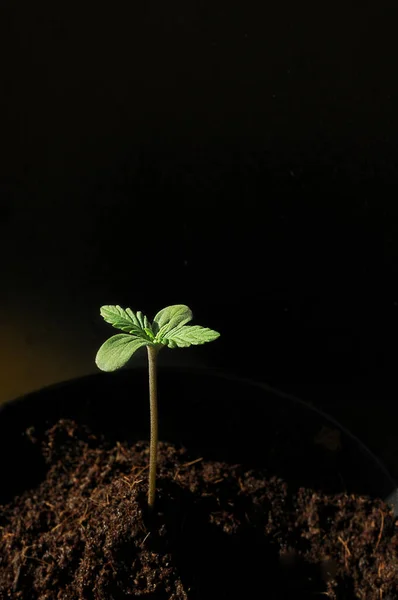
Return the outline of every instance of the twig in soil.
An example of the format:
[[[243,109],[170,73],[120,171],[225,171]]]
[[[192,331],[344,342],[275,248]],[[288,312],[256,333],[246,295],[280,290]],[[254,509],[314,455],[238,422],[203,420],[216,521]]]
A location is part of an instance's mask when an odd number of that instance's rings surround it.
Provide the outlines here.
[[[76,517],[76,512],[75,512],[67,518],[65,520],[61,521],[50,530],[51,533],[70,522],[78,522],[81,527],[83,522],[86,519],[89,511],[88,509],[88,505],[85,506],[84,514],[80,517]],[[62,511],[60,514],[61,517],[66,511]]]
[[[13,582],[12,587],[13,592],[15,593],[17,590],[18,585],[20,576],[21,568],[21,564],[19,564],[16,571]]]
[[[86,519],[88,515],[89,509],[87,504],[86,506],[83,515],[77,519],[75,520],[78,522],[79,526],[83,528],[84,530],[83,523]]]
[[[182,464],[181,467],[187,467],[197,463],[203,460],[203,457],[199,457],[201,458],[198,458],[189,462],[185,463]]]
[[[32,556],[28,555],[24,555],[24,558],[27,559],[36,561],[48,566],[49,565],[51,565],[51,563],[47,561],[45,561],[37,557]]]
[[[136,477],[140,476],[143,472],[149,469],[149,465],[147,465],[142,467],[134,466],[133,466],[130,472],[131,474],[136,471],[138,470],[137,474],[136,472]]]
[[[146,535],[142,542],[141,541],[141,546],[142,548],[145,542],[149,536],[151,532],[149,531]]]
[[[383,562],[378,565],[378,577],[381,578],[381,572],[384,568],[384,564]]]
[[[142,482],[144,480],[140,479],[135,479],[131,482],[128,478],[129,477],[124,476],[123,478],[122,476],[122,480],[129,486],[130,490],[136,485]]]
[[[348,557],[351,556],[351,553],[348,547],[348,546],[347,542],[343,540],[340,536],[338,536],[338,540],[340,541],[343,546],[345,550],[345,557],[344,559],[345,563],[345,567],[347,571],[348,569]]]
[[[379,509],[379,510],[381,517],[381,524],[379,533],[375,548],[376,551],[378,547],[379,546],[384,528],[384,515],[383,511]]]
[[[179,475],[181,468],[186,467],[192,466],[192,465],[197,463],[203,460],[203,456],[199,458],[194,460],[183,464],[178,467],[175,472],[174,476],[174,480],[176,480]]]
[[[138,479],[141,474],[150,467],[148,466],[144,466],[136,473],[133,472],[137,469],[134,466],[131,472],[132,473],[134,473],[134,476],[132,480],[129,479],[129,476],[122,476],[122,480],[129,486],[130,490],[136,485],[137,485],[143,481],[143,479]]]

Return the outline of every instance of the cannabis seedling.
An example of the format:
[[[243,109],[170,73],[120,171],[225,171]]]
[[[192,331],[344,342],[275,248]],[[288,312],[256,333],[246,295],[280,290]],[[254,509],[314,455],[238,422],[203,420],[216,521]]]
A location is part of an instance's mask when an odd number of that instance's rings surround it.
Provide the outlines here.
[[[154,507],[156,484],[156,474],[158,435],[157,385],[157,355],[160,349],[165,347],[174,348],[201,344],[212,341],[218,338],[220,334],[213,330],[199,326],[186,326],[188,322],[192,320],[192,311],[185,305],[175,305],[167,307],[158,312],[151,323],[146,316],[139,311],[135,313],[129,308],[124,309],[117,305],[106,305],[101,307],[100,312],[105,321],[125,333],[115,335],[110,338],[100,347],[95,360],[99,369],[109,372],[114,371],[124,366],[135,352],[143,346],[147,347],[149,371],[150,417],[150,453],[148,503],[150,509]]]

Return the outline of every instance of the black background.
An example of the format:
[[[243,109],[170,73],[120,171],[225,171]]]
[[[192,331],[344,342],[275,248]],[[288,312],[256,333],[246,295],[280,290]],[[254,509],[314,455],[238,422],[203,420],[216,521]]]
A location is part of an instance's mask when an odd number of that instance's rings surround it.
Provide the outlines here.
[[[0,198],[0,242],[3,277],[2,306],[17,302],[97,315],[99,305],[117,303],[152,314],[165,304],[186,303],[192,307],[197,323],[221,330],[219,342],[197,350],[197,355],[211,365],[260,379],[295,393],[336,415],[363,437],[394,468],[398,453],[394,444],[397,419],[396,349],[398,300],[397,277],[398,256],[396,6],[387,2],[225,2],[118,2],[113,4],[3,1],[0,20],[2,52]],[[93,329],[102,331],[103,324],[93,316]]]

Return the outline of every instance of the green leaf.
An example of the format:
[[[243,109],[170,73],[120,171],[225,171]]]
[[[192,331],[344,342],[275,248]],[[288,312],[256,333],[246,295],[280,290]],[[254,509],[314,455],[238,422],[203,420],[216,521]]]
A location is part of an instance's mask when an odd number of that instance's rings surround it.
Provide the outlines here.
[[[152,324],[152,329],[159,342],[167,334],[168,334],[174,330],[183,326],[193,318],[192,312],[187,305],[173,305],[165,308],[156,314]]]
[[[108,372],[114,371],[124,366],[135,352],[140,348],[148,344],[147,340],[126,334],[118,334],[108,339],[100,348],[97,353],[95,361],[99,369]]]
[[[216,340],[220,335],[219,333],[213,330],[199,326],[184,326],[173,332],[172,332],[163,339],[163,343],[171,348],[180,347],[188,347],[192,345],[199,345]]]
[[[135,314],[129,307],[125,310],[118,305],[105,305],[101,307],[100,312],[105,321],[111,324],[115,328],[134,335],[141,338],[149,340],[148,336],[144,329],[151,329],[151,325],[147,318],[139,311]]]
[[[139,326],[140,325],[138,320],[135,314],[130,308],[126,308],[125,311],[125,312],[135,325]],[[120,306],[116,306],[119,310],[123,310]]]
[[[145,317],[141,311],[137,311],[136,316],[137,319],[141,328],[143,329],[146,327],[145,322],[146,317]]]

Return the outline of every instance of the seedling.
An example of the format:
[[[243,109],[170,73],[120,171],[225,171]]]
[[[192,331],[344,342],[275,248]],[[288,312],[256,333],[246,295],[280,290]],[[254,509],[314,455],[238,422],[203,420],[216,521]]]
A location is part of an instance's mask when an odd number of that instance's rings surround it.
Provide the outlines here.
[[[124,366],[136,351],[143,346],[147,348],[149,372],[150,418],[150,454],[148,500],[149,509],[153,509],[155,500],[158,435],[157,378],[157,357],[159,350],[165,347],[174,348],[182,348],[213,341],[218,338],[220,334],[213,330],[199,326],[186,326],[188,322],[192,320],[192,311],[185,305],[175,305],[167,307],[158,312],[151,323],[146,316],[139,311],[135,313],[129,308],[124,309],[117,305],[106,305],[101,307],[100,312],[105,321],[125,333],[115,335],[110,338],[100,347],[95,360],[99,369],[108,372],[114,371]]]

